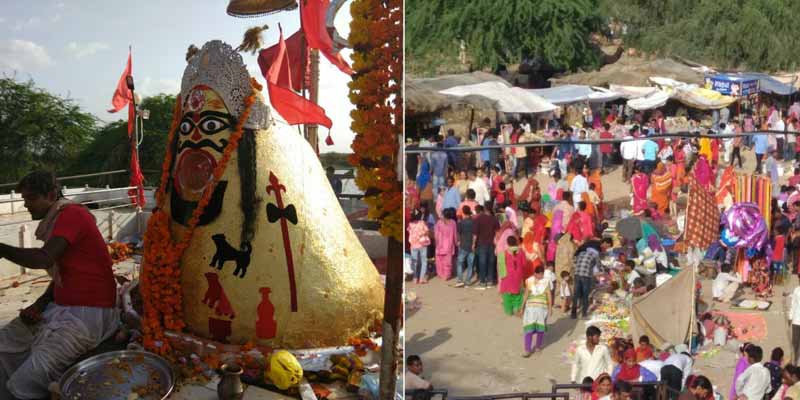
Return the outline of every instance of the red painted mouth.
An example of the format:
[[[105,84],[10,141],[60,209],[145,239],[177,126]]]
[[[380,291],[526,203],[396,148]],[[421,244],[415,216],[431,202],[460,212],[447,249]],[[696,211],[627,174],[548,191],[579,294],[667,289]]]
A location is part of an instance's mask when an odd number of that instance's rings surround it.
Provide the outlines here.
[[[213,179],[213,174],[218,162],[211,154],[204,150],[190,148],[182,152],[179,156],[176,169],[175,178],[175,187],[179,195],[184,198],[200,196],[205,188],[210,184]]]

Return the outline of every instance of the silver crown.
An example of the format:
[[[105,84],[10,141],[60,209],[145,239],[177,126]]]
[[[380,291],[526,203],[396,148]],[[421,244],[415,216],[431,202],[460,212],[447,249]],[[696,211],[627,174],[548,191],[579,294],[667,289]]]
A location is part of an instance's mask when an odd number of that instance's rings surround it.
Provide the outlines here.
[[[219,40],[208,41],[189,61],[183,75],[181,87],[181,101],[185,104],[192,89],[197,85],[205,85],[213,89],[222,98],[232,115],[238,118],[245,111],[245,100],[253,91],[250,81],[250,77],[240,54],[229,45]],[[244,126],[249,129],[259,129],[266,128],[270,122],[270,112],[260,96],[256,96],[256,100],[252,106],[249,117]]]

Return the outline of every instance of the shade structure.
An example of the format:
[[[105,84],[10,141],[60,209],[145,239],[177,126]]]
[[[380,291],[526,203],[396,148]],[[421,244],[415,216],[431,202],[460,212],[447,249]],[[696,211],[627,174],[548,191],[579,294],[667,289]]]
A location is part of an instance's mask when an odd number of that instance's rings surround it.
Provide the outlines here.
[[[483,82],[475,84],[459,86],[439,91],[443,94],[461,97],[473,95],[479,95],[497,101],[498,105],[498,111],[509,113],[540,113],[549,112],[555,110],[557,106],[534,94],[524,89],[516,87],[510,87],[510,85],[500,82]]]
[[[559,105],[586,101],[596,103],[612,101],[623,96],[607,89],[597,89],[584,85],[573,85],[569,84],[565,85],[542,89],[528,89],[529,92],[537,95],[554,104]]]
[[[687,343],[690,337],[694,320],[694,293],[696,277],[693,268],[684,268],[683,270],[660,286],[634,301],[631,307],[630,332],[634,339],[646,334],[650,339],[650,343],[659,348],[665,343],[669,343],[673,345]]]
[[[296,0],[230,0],[226,10],[228,14],[232,16],[245,18],[254,17],[258,17],[285,10],[292,10],[298,7]]]

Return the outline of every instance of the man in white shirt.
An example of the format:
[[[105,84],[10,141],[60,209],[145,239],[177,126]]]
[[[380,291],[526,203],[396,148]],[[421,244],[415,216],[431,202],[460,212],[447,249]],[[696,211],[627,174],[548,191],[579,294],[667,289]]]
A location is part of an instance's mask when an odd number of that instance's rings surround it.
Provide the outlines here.
[[[761,362],[763,355],[762,349],[758,346],[752,345],[745,350],[750,365],[738,378],[735,383],[736,392],[739,400],[762,400],[771,388],[771,377],[769,371]]]
[[[580,201],[582,201],[582,194],[589,191],[588,181],[584,175],[584,171],[576,171],[576,175],[573,179],[570,187],[573,197],[573,206],[577,208]]]
[[[578,346],[572,366],[570,379],[572,383],[582,382],[585,377],[596,379],[598,375],[604,372],[610,375],[613,371],[613,363],[608,348],[600,342],[601,330],[594,326],[589,326],[586,331],[586,343]]]
[[[432,384],[428,381],[422,378],[421,375],[423,372],[423,365],[419,356],[415,355],[411,355],[407,357],[406,364],[407,369],[404,376],[405,389],[406,391],[421,390],[419,389],[426,390],[433,389]]]
[[[490,200],[490,196],[485,180],[477,176],[476,170],[471,169],[468,174],[469,183],[468,185],[468,189],[472,189],[475,193],[475,200],[479,205],[483,205]]]
[[[678,391],[681,391],[685,385],[686,380],[691,373],[693,365],[693,360],[689,352],[688,346],[684,344],[675,345],[674,354],[671,355],[664,361],[665,365],[661,372],[662,375],[669,386]]]
[[[638,363],[640,366],[650,371],[655,375],[657,380],[660,381],[661,379],[661,369],[665,366],[664,362],[657,359],[647,359],[649,360],[644,360]]]
[[[624,182],[628,182],[633,174],[633,168],[637,155],[638,146],[636,141],[632,140],[633,138],[634,129],[632,129],[622,138],[628,140],[620,144],[620,152],[623,159],[623,178]]]
[[[793,352],[792,357],[792,361],[795,362],[800,358],[800,286],[797,286],[792,293],[789,301],[790,307],[789,311],[787,315],[792,324],[791,341]]]
[[[714,300],[724,303],[731,301],[742,282],[741,278],[735,273],[731,274],[731,266],[728,264],[722,264],[721,271],[715,278],[712,287],[712,296]]]

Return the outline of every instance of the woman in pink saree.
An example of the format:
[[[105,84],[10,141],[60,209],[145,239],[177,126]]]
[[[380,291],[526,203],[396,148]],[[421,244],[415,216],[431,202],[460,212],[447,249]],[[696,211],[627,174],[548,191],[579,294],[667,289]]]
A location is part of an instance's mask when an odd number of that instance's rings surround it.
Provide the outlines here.
[[[640,214],[648,209],[647,193],[649,185],[649,177],[641,171],[640,166],[634,168],[635,172],[631,180],[633,196],[633,214]]]
[[[695,178],[698,184],[702,187],[708,189],[715,183],[712,180],[712,171],[710,166],[706,157],[701,155],[698,159],[693,168]]]
[[[451,208],[443,210],[444,218],[437,221],[434,228],[436,248],[435,256],[436,262],[435,264],[436,268],[437,276],[445,281],[451,279],[452,273],[453,259],[456,253],[457,239],[457,228],[455,210]]]

